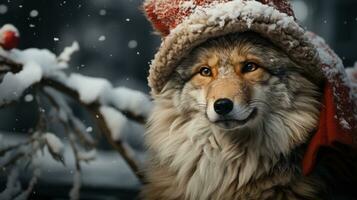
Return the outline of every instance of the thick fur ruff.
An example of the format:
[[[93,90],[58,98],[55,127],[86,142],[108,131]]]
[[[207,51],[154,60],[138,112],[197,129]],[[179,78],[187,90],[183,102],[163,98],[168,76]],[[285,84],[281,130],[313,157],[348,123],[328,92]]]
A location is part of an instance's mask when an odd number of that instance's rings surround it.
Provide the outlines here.
[[[151,156],[147,173],[148,184],[144,187],[142,195],[144,199],[203,199],[325,199],[327,194],[325,182],[314,175],[307,177],[302,175],[300,166],[305,146],[317,126],[319,114],[321,93],[319,87],[305,77],[301,72],[301,67],[294,63],[284,53],[269,42],[256,34],[249,33],[238,35],[231,35],[209,41],[192,52],[189,57],[184,59],[161,93],[154,97],[155,107],[148,124],[148,131],[146,139]],[[264,81],[253,83],[250,96],[243,98],[248,107],[253,106],[258,109],[258,116],[246,125],[235,129],[223,129],[210,120],[209,113],[210,101],[207,97],[210,89],[206,89],[194,83],[193,67],[201,60],[212,54],[222,58],[232,52],[240,52],[240,54],[251,54],[266,61],[264,68]],[[231,66],[228,56],[223,66]],[[240,101],[246,93],[242,92],[237,95]],[[225,73],[221,65],[220,72]]]

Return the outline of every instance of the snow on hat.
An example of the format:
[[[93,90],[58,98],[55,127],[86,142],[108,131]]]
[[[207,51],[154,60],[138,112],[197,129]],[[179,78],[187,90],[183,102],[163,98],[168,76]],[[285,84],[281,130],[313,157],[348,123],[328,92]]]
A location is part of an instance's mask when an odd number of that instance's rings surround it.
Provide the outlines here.
[[[196,47],[209,39],[229,34],[250,31],[255,32],[268,39],[287,53],[292,60],[298,63],[305,75],[312,81],[319,84],[325,81],[324,104],[321,114],[318,132],[314,136],[306,154],[303,167],[305,173],[310,172],[314,164],[316,154],[320,146],[327,145],[331,146],[336,141],[352,145],[352,134],[357,132],[355,104],[353,106],[351,91],[347,80],[342,62],[338,57],[325,43],[321,38],[305,30],[297,22],[290,4],[287,0],[145,0],[144,7],[148,18],[152,23],[154,27],[162,36],[162,43],[151,64],[148,80],[153,95],[160,93],[164,86],[183,57]]]
[[[258,1],[246,0],[146,0],[144,6],[147,16],[157,31],[161,33],[163,37],[163,42],[151,65],[150,73],[148,81],[154,95],[159,93],[182,58],[194,48],[208,39],[228,34],[249,31],[254,31],[269,39],[275,44],[285,50],[295,61],[301,65],[308,74],[314,74],[313,78],[317,82],[322,79],[322,73],[317,73],[316,66],[319,61],[317,52],[305,35],[305,30],[295,21],[294,14],[288,2],[284,0],[262,0]]]

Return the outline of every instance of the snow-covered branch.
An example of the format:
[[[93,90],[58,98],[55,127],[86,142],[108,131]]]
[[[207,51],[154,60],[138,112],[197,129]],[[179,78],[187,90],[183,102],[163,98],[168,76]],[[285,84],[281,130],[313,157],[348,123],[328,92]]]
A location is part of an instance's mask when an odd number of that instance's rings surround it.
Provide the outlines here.
[[[24,50],[2,48],[0,43],[0,108],[17,103],[29,88],[33,88],[39,112],[39,119],[30,139],[22,143],[11,146],[0,147],[0,163],[2,167],[10,167],[15,170],[20,160],[27,159],[31,161],[32,156],[36,155],[38,151],[46,147],[54,159],[64,164],[63,151],[64,146],[58,136],[47,129],[49,121],[43,111],[41,100],[45,98],[56,111],[51,113],[51,117],[60,122],[64,128],[75,158],[76,169],[73,188],[70,193],[71,199],[79,199],[81,162],[89,162],[95,158],[95,151],[96,141],[88,132],[85,125],[73,112],[67,101],[71,99],[75,101],[90,113],[98,128],[115,150],[119,152],[128,165],[137,176],[139,180],[143,181],[143,177],[136,162],[131,154],[131,148],[123,142],[121,137],[124,126],[131,120],[141,124],[145,123],[151,109],[151,102],[148,96],[140,92],[121,87],[115,87],[106,79],[84,76],[78,73],[66,74],[64,71],[67,67],[72,54],[80,49],[78,43],[74,42],[72,46],[66,48],[58,57],[48,50],[42,50],[33,48]],[[30,182],[29,187],[22,195],[28,195],[37,181],[38,172],[34,170],[34,175]],[[17,182],[13,180],[18,174],[13,170],[13,176],[9,177],[8,185],[17,189]],[[5,190],[1,195],[8,195],[9,191]],[[13,197],[20,196],[17,190]]]

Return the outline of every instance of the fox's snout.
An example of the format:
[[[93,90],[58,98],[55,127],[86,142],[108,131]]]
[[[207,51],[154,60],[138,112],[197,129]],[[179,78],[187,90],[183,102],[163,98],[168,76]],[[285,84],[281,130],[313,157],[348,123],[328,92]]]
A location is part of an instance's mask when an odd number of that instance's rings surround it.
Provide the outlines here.
[[[232,129],[241,126],[245,125],[249,120],[255,117],[257,113],[257,109],[253,107],[249,106],[249,102],[250,94],[248,85],[237,75],[230,77],[219,78],[213,81],[208,88],[207,93],[207,101],[208,101],[206,113],[209,120],[219,126],[226,129]]]
[[[212,83],[212,84],[209,88],[207,96],[209,103],[210,101],[209,105],[212,106],[216,114],[221,115],[226,115],[233,111],[234,107],[241,104],[244,104],[244,99],[247,99],[243,96],[247,95],[247,92],[244,92],[244,88],[243,83],[236,78],[235,77],[233,78],[224,78],[216,81]]]
[[[214,109],[216,113],[220,115],[224,115],[228,114],[233,110],[234,106],[234,102],[231,100],[227,98],[222,98],[224,99],[218,99],[218,100],[214,102]]]

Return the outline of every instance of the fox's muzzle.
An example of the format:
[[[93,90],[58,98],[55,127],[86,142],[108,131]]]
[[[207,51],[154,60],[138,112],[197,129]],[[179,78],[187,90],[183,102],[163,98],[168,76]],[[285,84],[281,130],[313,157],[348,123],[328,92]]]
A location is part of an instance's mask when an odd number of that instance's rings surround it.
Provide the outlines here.
[[[222,78],[214,81],[207,91],[207,97],[209,104],[213,105],[214,111],[219,115],[226,115],[233,111],[235,104],[239,105],[244,103],[247,98],[248,93],[245,88],[243,81],[236,77],[230,78]]]
[[[215,101],[214,105],[214,109],[216,113],[220,115],[224,115],[228,114],[233,110],[234,106],[234,102],[231,100],[227,98],[223,98],[225,99],[219,99],[216,101]]]

